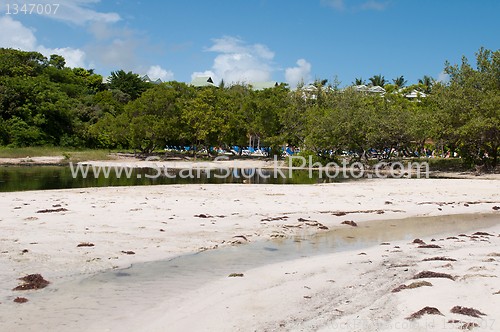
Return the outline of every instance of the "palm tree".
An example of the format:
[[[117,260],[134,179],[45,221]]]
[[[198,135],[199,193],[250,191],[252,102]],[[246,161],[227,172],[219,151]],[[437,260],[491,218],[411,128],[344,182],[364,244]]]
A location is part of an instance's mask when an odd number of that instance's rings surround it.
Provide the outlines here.
[[[407,80],[404,80],[403,74],[402,76],[401,76],[397,78],[392,80],[397,87],[402,88],[407,82]]]
[[[221,82],[219,84],[219,88],[221,89],[225,89],[226,87],[224,80],[225,79],[221,79]]]
[[[360,79],[356,78],[355,79],[354,83],[353,81],[352,84],[355,85],[365,85],[365,80],[362,79],[362,77],[358,78]]]
[[[384,79],[386,78],[380,74],[379,75],[375,75],[371,78],[369,78],[369,82],[370,81],[372,86],[377,86],[384,87],[384,85],[388,83],[388,81]]]
[[[425,87],[424,89],[425,93],[429,93],[431,92],[434,81],[434,80],[432,77],[424,75],[422,79],[418,79],[418,83],[424,85]]]

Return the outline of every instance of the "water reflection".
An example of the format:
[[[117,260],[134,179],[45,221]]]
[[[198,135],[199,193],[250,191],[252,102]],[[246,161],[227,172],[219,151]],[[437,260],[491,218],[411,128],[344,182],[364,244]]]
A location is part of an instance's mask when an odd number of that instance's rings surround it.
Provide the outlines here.
[[[77,188],[94,187],[121,186],[180,184],[199,184],[208,183],[212,184],[235,183],[266,184],[311,184],[327,182],[340,182],[348,180],[341,177],[333,178],[319,178],[319,171],[313,171],[310,178],[309,171],[294,170],[290,179],[288,170],[282,170],[284,177],[278,172],[263,169],[258,171],[250,168],[237,168],[229,169],[229,174],[223,169],[200,170],[199,173],[195,168],[191,173],[192,177],[188,177],[189,172],[177,169],[164,169],[159,176],[157,170],[152,168],[134,168],[128,177],[123,173],[118,178],[114,168],[110,170],[108,178],[102,172],[95,178],[91,170],[85,179],[80,172],[75,179],[69,166],[5,166],[0,168],[0,192]]]

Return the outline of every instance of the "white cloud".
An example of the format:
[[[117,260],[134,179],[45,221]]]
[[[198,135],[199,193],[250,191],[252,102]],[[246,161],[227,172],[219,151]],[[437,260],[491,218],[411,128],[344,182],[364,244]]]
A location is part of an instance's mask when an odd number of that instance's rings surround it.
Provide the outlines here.
[[[359,0],[321,0],[319,4],[329,6],[336,10],[341,11],[348,10],[355,11],[360,9],[363,10],[380,10],[378,11],[384,10],[388,5],[391,1],[379,2],[372,0],[367,0],[366,2],[359,4]],[[349,5],[346,3],[349,2]],[[357,4],[354,2],[358,2]]]
[[[142,51],[151,53],[158,52],[158,45],[148,45],[148,36],[142,31],[132,30],[125,28],[114,28],[111,24],[121,19],[117,13],[100,13],[90,8],[100,0],[62,0],[55,2],[60,4],[55,16],[43,14],[43,16],[75,24],[83,24],[88,23],[88,32],[95,37],[94,41],[81,48],[63,47],[50,48],[39,44],[35,35],[35,29],[25,26],[20,22],[13,19],[14,15],[6,15],[0,18],[0,47],[17,48],[26,51],[37,51],[48,57],[53,54],[58,54],[64,57],[68,67],[94,68],[98,66],[104,66],[142,73],[153,68],[148,61],[140,58],[137,52]],[[44,0],[36,2],[35,12],[39,3],[43,5],[45,11],[45,4],[50,4],[52,12],[56,9],[53,1]],[[174,74],[170,72],[158,70],[158,76],[163,76],[167,78]],[[29,1],[16,1],[19,9],[26,3],[30,11]],[[0,0],[0,6],[5,8],[6,0]],[[9,11],[13,12],[13,7],[11,3]]]
[[[138,70],[137,68],[141,67],[141,60],[135,51],[141,46],[145,44],[145,41],[136,38],[124,39],[117,38],[109,43],[93,43],[85,46],[84,49],[86,52],[90,61],[103,65],[128,71]]]
[[[440,73],[439,73],[437,81],[440,82],[438,81],[442,82],[446,82],[448,80],[449,76],[448,74],[443,71]]]
[[[267,46],[262,44],[246,45],[242,39],[229,36],[225,36],[219,39],[212,39],[214,45],[209,48],[205,48],[205,52],[217,52],[222,54],[217,55],[212,66],[213,71],[197,72],[193,73],[192,78],[199,76],[211,76],[214,82],[218,82],[222,79],[229,83],[269,81],[273,78],[271,72],[275,70],[271,62],[274,57],[274,53],[269,50]],[[209,73],[214,75],[205,75]]]
[[[210,71],[205,71],[203,72],[194,72],[191,76],[191,81],[195,79],[193,78],[200,77],[211,77],[213,81],[216,81],[216,76],[214,72]]]
[[[100,2],[100,0],[38,0],[35,2],[28,0],[18,0],[16,1],[0,0],[0,6],[5,9],[7,4],[9,4],[10,11],[13,12],[14,4],[17,4],[20,10],[25,4],[26,6],[27,13],[37,11],[42,12],[42,6],[43,8],[43,14],[35,14],[45,16],[45,17],[61,21],[73,23],[78,25],[82,25],[89,21],[95,21],[113,23],[122,19],[118,13],[106,13],[98,12],[90,8],[93,5]],[[31,4],[37,4],[32,10]],[[54,4],[60,4],[58,6]]]
[[[145,31],[141,31],[124,27],[122,28],[114,28],[111,24],[103,22],[93,22],[88,25],[87,31],[95,36],[96,40],[86,45],[83,49],[87,52],[87,57],[91,62],[99,65],[118,69],[122,69],[127,72],[132,71],[136,73],[143,74],[150,70],[153,70],[149,62],[139,55],[142,52],[150,55],[154,53],[164,53],[160,44],[152,45],[148,44],[148,37]],[[164,72],[158,71],[156,78],[162,75],[166,78],[173,77],[173,72]]]
[[[170,81],[174,79],[174,73],[170,70],[168,71],[162,68],[158,65],[154,65],[156,66],[151,66],[149,70],[148,69],[147,74],[151,79],[155,78],[159,78],[163,81]]]
[[[90,22],[87,31],[92,34],[93,34],[96,39],[100,41],[108,40],[114,37],[125,38],[130,38],[139,32],[134,30],[130,30],[125,27],[123,28],[112,28],[109,23],[101,22]]]
[[[170,52],[182,52],[186,50],[188,48],[192,46],[193,42],[189,41],[179,44],[174,44],[169,47]]]
[[[290,85],[290,86],[294,87],[303,80],[305,84],[306,83],[310,82],[312,78],[310,74],[311,64],[304,59],[300,59],[296,62],[299,67],[290,67],[285,70],[285,78]]]
[[[380,10],[385,10],[390,1],[382,2],[377,2],[373,0],[370,0],[360,6],[361,9],[364,10],[371,10],[369,9],[377,10],[382,11]]]
[[[34,50],[36,46],[37,42],[34,33],[34,29],[25,27],[19,22],[12,19],[11,16],[4,16],[0,18],[0,47],[8,48],[12,48],[24,50]]]
[[[52,54],[56,54],[60,55],[64,57],[66,61],[66,65],[64,66],[75,68],[75,67],[90,68],[86,65],[85,61],[86,56],[85,52],[79,49],[74,49],[70,47],[62,48],[57,48],[53,49],[47,48],[41,45],[36,48],[37,52],[41,53],[49,59]]]
[[[66,61],[66,66],[71,67],[81,67],[88,68],[84,61],[86,56],[85,52],[79,49],[74,49],[70,47],[53,49],[47,48],[42,45],[38,45],[37,40],[34,34],[34,29],[27,28],[17,21],[8,16],[0,17],[0,31],[3,31],[0,35],[0,47],[19,49],[25,51],[36,51],[48,58],[53,54],[57,54],[63,56]]]
[[[344,10],[345,8],[344,0],[321,0],[321,4],[329,6],[337,10]]]

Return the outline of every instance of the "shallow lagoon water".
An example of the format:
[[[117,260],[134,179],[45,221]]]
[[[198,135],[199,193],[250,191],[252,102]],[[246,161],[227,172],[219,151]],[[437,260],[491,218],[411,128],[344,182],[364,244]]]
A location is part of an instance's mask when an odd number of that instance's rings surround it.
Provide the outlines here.
[[[409,242],[415,238],[435,237],[440,238],[490,227],[500,223],[499,215],[484,215],[476,214],[375,221],[362,223],[357,227],[336,227],[329,230],[315,233],[304,233],[296,236],[265,241],[259,241],[244,245],[224,248],[180,256],[169,260],[136,264],[126,269],[110,270],[85,277],[77,277],[72,280],[59,284],[55,283],[45,289],[29,294],[30,302],[23,304],[23,311],[30,314],[20,317],[21,313],[14,304],[5,305],[0,323],[8,327],[31,328],[40,331],[54,331],[54,327],[48,323],[55,320],[59,322],[57,331],[63,327],[67,330],[94,331],[113,331],[125,321],[130,322],[130,331],[140,331],[145,317],[156,317],[169,308],[174,308],[186,292],[194,291],[203,284],[227,276],[231,273],[243,273],[250,269],[269,264],[295,259],[350,250],[359,250],[385,242],[404,240]]]
[[[183,184],[199,184],[206,183],[215,184],[248,182],[254,184],[310,184],[328,182],[337,182],[353,180],[342,178],[341,174],[334,178],[327,178],[324,173],[320,179],[318,171],[312,171],[310,178],[309,171],[293,170],[291,179],[287,170],[282,170],[284,177],[277,173],[275,178],[273,170],[262,170],[260,174],[256,169],[244,168],[230,169],[231,173],[226,178],[218,178],[214,175],[222,176],[227,174],[221,169],[213,169],[208,172],[203,170],[198,178],[195,167],[193,171],[194,178],[184,177],[180,173],[180,169],[168,169],[168,178],[163,170],[161,176],[154,178],[158,173],[154,168],[134,168],[128,179],[123,171],[122,176],[117,177],[115,170],[111,169],[109,176],[105,177],[102,171],[97,178],[90,171],[86,178],[82,177],[81,172],[74,178],[69,166],[2,166],[0,170],[0,192],[80,188],[93,187],[154,185]]]

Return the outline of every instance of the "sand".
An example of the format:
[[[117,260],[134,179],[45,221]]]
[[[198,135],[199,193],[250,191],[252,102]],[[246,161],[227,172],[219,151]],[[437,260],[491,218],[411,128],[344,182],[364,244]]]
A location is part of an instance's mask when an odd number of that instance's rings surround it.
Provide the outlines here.
[[[65,316],[54,313],[43,319],[47,306],[36,296],[56,297],[62,295],[51,292],[77,276],[89,276],[99,271],[124,269],[135,263],[168,259],[181,254],[242,245],[259,240],[291,236],[301,231],[324,232],[346,220],[354,220],[361,228],[379,220],[411,217],[489,213],[500,214],[494,207],[500,205],[500,182],[495,180],[445,179],[374,179],[351,182],[316,185],[184,185],[94,188],[6,193],[0,194],[0,307],[5,314],[0,317],[0,330],[67,331]],[[454,306],[473,307],[488,315],[476,323],[493,325],[493,330],[500,330],[492,320],[499,316],[500,296],[492,294],[500,290],[498,258],[487,254],[500,253],[500,226],[496,225],[486,230],[493,235],[471,238],[472,230],[460,238],[431,241],[432,237],[421,238],[426,242],[441,245],[436,249],[419,249],[407,239],[393,242],[357,251],[340,252],[272,264],[243,271],[244,277],[224,278],[209,281],[175,299],[175,303],[168,299],[126,317],[96,316],[91,320],[72,321],[81,331],[202,331],[206,330],[229,331],[403,330],[410,327],[417,331],[449,329],[470,321],[473,317],[449,313]],[[458,276],[455,280],[427,278],[434,285],[392,293],[392,289],[402,284],[409,285],[413,276],[424,269]],[[21,283],[17,278],[33,273],[41,273],[51,284],[44,290],[16,292],[11,290]],[[403,318],[427,306],[438,308],[444,316],[426,315],[411,322]],[[458,260],[421,262],[424,257],[447,256]],[[24,296],[31,301],[22,304],[12,303],[16,296]],[[345,216],[331,215],[339,212],[348,212]],[[462,323],[447,324],[451,319]],[[299,222],[300,217],[311,222]]]

